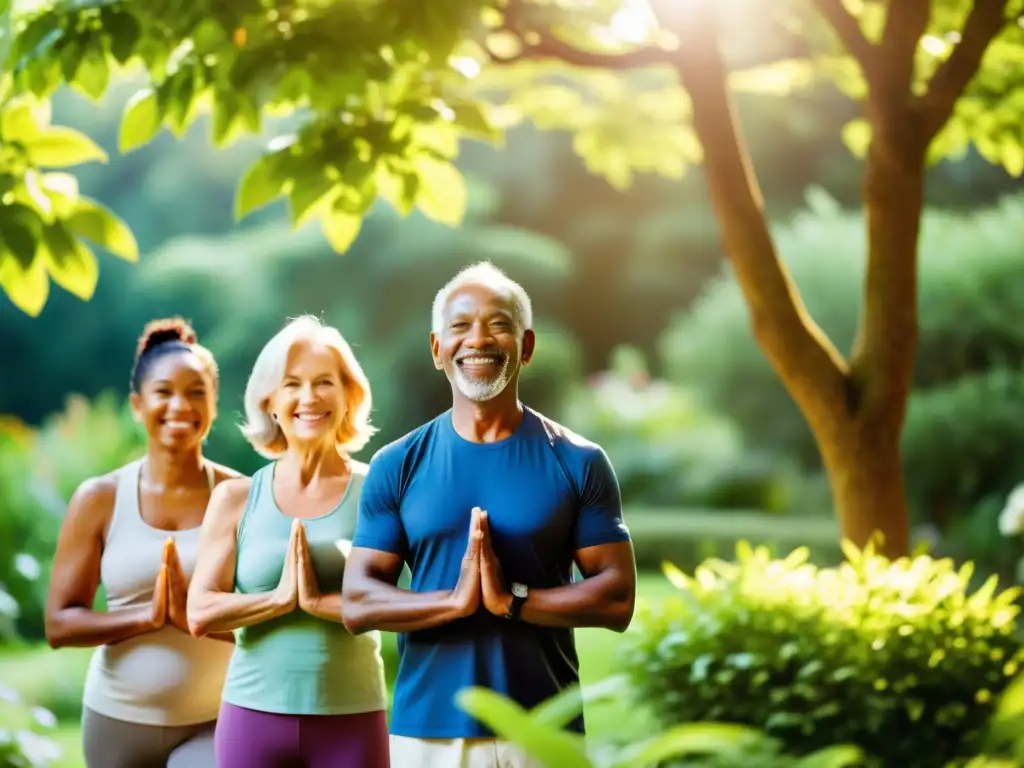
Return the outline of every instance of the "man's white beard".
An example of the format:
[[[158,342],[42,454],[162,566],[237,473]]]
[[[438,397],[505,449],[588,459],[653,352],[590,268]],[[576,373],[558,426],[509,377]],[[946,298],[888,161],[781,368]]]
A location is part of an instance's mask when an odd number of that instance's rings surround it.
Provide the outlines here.
[[[508,386],[510,379],[510,357],[506,355],[502,366],[498,373],[492,378],[477,378],[466,375],[458,364],[454,364],[453,378],[458,389],[468,399],[475,402],[486,402],[500,394]]]

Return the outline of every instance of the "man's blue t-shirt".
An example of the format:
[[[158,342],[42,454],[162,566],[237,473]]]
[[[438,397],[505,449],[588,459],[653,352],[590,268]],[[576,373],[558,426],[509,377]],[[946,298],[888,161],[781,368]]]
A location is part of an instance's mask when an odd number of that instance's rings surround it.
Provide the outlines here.
[[[493,546],[507,582],[522,582],[532,590],[571,584],[575,550],[630,539],[622,519],[619,486],[604,450],[525,408],[523,422],[509,438],[486,444],[469,442],[455,432],[449,411],[380,450],[372,460],[362,490],[353,545],[401,555],[411,570],[411,589],[416,592],[454,589],[467,545],[471,509],[476,505],[487,511]],[[539,626],[494,616],[482,606],[474,615],[439,627],[399,635],[400,664],[395,685],[391,733],[416,738],[460,738],[493,737],[493,733],[455,705],[455,693],[468,686],[485,686],[530,709],[578,681],[578,662],[572,630]],[[582,718],[572,727],[582,732]]]

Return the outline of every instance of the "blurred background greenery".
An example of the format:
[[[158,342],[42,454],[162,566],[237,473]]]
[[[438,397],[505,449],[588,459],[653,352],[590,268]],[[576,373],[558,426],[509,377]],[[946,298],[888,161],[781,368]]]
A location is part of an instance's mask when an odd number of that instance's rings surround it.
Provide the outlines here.
[[[249,473],[261,464],[238,433],[243,385],[258,350],[288,317],[311,311],[342,329],[373,383],[378,436],[359,458],[449,406],[448,383],[431,366],[427,344],[432,295],[459,267],[488,258],[520,280],[534,298],[539,340],[537,356],[523,383],[523,400],[605,446],[617,470],[642,570],[642,598],[662,597],[670,587],[654,570],[667,558],[688,571],[709,555],[731,553],[740,538],[783,551],[809,544],[813,562],[826,565],[840,559],[836,529],[816,450],[805,424],[750,336],[745,307],[722,262],[717,229],[698,172],[679,182],[643,177],[626,193],[587,173],[565,137],[517,128],[502,150],[467,144],[458,164],[469,180],[470,210],[463,228],[451,229],[415,214],[403,220],[383,204],[373,209],[349,254],[335,256],[315,226],[292,232],[281,204],[234,223],[231,210],[237,181],[261,147],[255,138],[222,151],[210,148],[203,120],[181,143],[166,135],[126,157],[115,152],[119,119],[135,84],[119,83],[96,106],[65,90],[55,97],[53,121],[83,130],[111,154],[111,164],[79,169],[82,190],[123,216],[140,242],[140,264],[104,257],[96,295],[89,304],[56,290],[39,318],[29,318],[0,295],[0,599],[0,681],[58,716],[67,766],[80,764],[76,728],[86,652],[42,650],[42,605],[55,538],[67,501],[76,484],[138,455],[145,442],[125,407],[132,350],[146,320],[176,313],[190,319],[219,362],[222,375],[221,414],[207,445],[209,457]],[[977,562],[976,575],[1013,582],[1021,544],[999,534],[996,521],[1007,494],[1024,476],[1024,332],[1024,186],[972,153],[932,169],[921,249],[921,345],[903,448],[917,539],[942,553]],[[780,247],[813,315],[841,349],[849,346],[855,328],[865,248],[859,199],[860,167],[838,138],[852,108],[833,88],[822,86],[785,102],[739,94],[740,107]],[[580,634],[585,679],[596,680],[614,670],[612,635]],[[592,716],[609,729],[634,727],[615,705]]]

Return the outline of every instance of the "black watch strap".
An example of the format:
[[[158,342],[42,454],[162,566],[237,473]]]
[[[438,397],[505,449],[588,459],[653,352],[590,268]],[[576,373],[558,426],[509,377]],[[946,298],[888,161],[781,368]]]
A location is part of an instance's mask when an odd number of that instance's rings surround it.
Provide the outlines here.
[[[511,590],[512,598],[506,618],[510,620],[519,620],[522,608],[528,597],[528,590],[525,585],[514,583]]]

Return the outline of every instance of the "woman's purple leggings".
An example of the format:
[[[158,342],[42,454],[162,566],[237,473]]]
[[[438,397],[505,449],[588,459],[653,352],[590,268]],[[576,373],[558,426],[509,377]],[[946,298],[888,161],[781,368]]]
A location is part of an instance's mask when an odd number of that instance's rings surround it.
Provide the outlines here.
[[[262,712],[222,703],[215,731],[215,749],[218,768],[390,768],[388,731],[385,712],[379,711],[348,715],[290,715]]]

